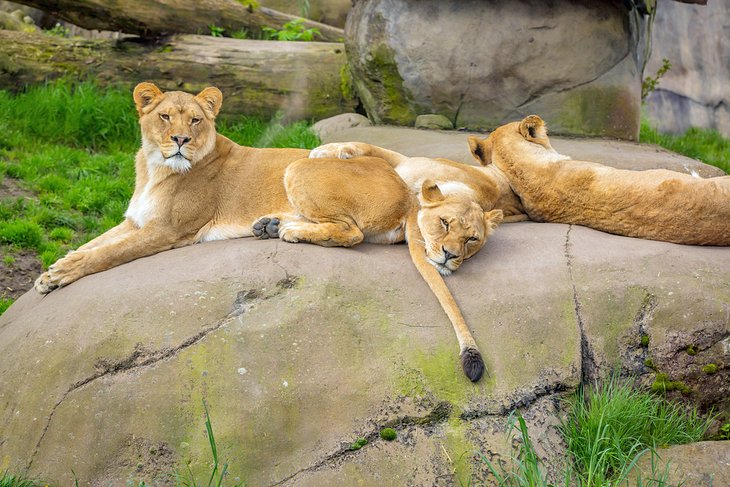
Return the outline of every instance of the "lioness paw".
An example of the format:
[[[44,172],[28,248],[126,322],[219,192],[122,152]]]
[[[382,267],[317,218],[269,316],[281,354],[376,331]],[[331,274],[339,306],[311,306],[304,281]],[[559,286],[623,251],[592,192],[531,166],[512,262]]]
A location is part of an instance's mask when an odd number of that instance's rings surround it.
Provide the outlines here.
[[[279,238],[279,228],[280,220],[277,218],[262,217],[257,222],[253,224],[252,229],[254,236],[260,239]]]
[[[85,275],[84,270],[84,262],[88,253],[81,251],[71,251],[67,255],[50,266],[48,270],[39,277],[34,284],[35,289],[42,294],[46,294],[52,291],[53,289],[67,285],[77,280]]]
[[[37,278],[34,284],[34,287],[37,292],[41,294],[48,294],[59,285],[51,283],[51,277],[49,272],[44,272]]]
[[[349,143],[329,143],[313,149],[310,153],[310,158],[329,158],[348,159],[363,155],[362,151],[358,150],[356,145]]]

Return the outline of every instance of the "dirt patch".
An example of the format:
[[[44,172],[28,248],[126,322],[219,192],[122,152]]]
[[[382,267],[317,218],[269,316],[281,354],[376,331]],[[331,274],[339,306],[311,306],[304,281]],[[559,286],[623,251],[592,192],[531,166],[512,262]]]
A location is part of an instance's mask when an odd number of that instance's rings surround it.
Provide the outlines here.
[[[27,250],[12,251],[7,246],[0,248],[0,297],[16,299],[33,287],[34,280],[40,275],[42,267],[39,259],[35,252]]]
[[[18,180],[11,178],[6,177],[1,179],[0,180],[0,199],[10,198],[27,197],[32,197],[35,195],[33,193],[23,188]]]

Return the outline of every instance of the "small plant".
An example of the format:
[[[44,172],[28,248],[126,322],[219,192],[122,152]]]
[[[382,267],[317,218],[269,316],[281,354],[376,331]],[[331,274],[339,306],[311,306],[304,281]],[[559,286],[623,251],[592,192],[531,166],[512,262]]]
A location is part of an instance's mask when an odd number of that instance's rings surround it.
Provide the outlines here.
[[[3,257],[3,261],[6,266],[12,266],[15,262],[16,260],[14,256],[8,254]]]
[[[710,375],[714,374],[718,371],[718,367],[715,363],[711,363],[706,365],[702,368],[702,371],[706,374]]]
[[[354,442],[350,445],[349,450],[351,451],[355,451],[360,449],[368,443],[368,439],[360,437]]]
[[[640,343],[642,347],[648,347],[648,346],[650,342],[650,336],[643,334],[640,339]]]
[[[303,19],[295,19],[285,24],[281,30],[277,30],[269,27],[263,27],[262,30],[264,40],[293,41],[313,41],[315,36],[320,36],[321,34],[318,28],[312,28],[308,29],[303,25],[304,21]]]
[[[720,438],[721,439],[726,440],[730,439],[730,422],[727,422],[722,425],[719,429],[718,434]]]
[[[16,219],[6,222],[0,222],[0,243],[15,245],[22,248],[34,249],[40,247],[42,240],[42,231],[41,227],[34,223],[18,219]]]
[[[676,390],[686,395],[691,393],[691,388],[681,381],[671,381],[666,373],[657,373],[655,380],[651,387],[651,391],[663,394]]]
[[[225,29],[212,24],[208,26],[210,31],[210,35],[214,37],[223,37],[223,33],[225,32]]]
[[[686,348],[686,353],[691,356],[695,356],[698,353],[696,347],[693,345],[688,345]]]
[[[260,4],[258,0],[236,0],[250,11],[260,8]]]
[[[29,479],[14,475],[13,475],[6,471],[0,474],[0,487],[39,487],[41,484]]]
[[[11,306],[14,301],[13,299],[9,298],[0,297],[0,315],[1,315]],[[4,484],[0,484],[1,487]]]
[[[242,40],[251,38],[248,30],[244,28],[233,32],[231,34],[231,38]]]
[[[656,367],[652,359],[650,358],[646,358],[643,363],[645,366],[653,370],[656,370]]]
[[[650,94],[656,89],[659,84],[659,80],[670,70],[672,66],[670,61],[665,57],[662,61],[662,65],[657,71],[654,77],[648,76],[642,81],[642,92],[641,96],[642,102],[645,101],[649,94]]]
[[[388,441],[392,441],[396,439],[397,437],[397,431],[392,428],[383,428],[380,432],[380,437],[384,440]]]
[[[45,33],[50,35],[62,37],[69,37],[71,31],[66,27],[60,24],[61,23],[56,23],[54,27],[45,31]]]

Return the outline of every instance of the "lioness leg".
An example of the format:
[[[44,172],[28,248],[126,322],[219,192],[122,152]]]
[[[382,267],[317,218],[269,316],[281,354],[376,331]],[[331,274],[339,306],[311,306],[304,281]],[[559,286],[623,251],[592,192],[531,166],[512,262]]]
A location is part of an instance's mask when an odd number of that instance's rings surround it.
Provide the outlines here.
[[[310,222],[303,220],[297,221],[285,221],[280,224],[279,231],[279,237],[283,240],[289,242],[306,242],[322,246],[331,247],[337,246],[346,247],[351,247],[363,241],[364,236],[361,230],[353,223],[337,221]]]
[[[85,250],[89,250],[93,248],[111,243],[115,240],[122,237],[126,233],[133,231],[137,229],[129,220],[125,219],[122,223],[110,229],[102,234],[76,249],[78,251]]]
[[[326,158],[349,159],[357,157],[366,156],[378,157],[384,160],[393,167],[397,167],[402,162],[408,159],[408,157],[396,152],[366,143],[358,142],[348,142],[344,143],[332,143],[323,145],[313,149],[310,153],[309,158]]]

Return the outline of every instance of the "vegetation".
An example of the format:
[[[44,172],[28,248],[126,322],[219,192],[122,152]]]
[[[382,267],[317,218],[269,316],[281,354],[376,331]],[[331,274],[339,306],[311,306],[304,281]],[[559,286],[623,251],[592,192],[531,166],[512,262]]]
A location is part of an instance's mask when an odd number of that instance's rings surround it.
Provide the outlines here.
[[[642,102],[645,101],[649,94],[653,92],[659,84],[660,80],[672,67],[671,62],[666,58],[662,58],[662,66],[659,67],[654,77],[648,75],[642,82],[642,92],[641,96]]]
[[[397,437],[397,433],[395,429],[391,428],[383,428],[380,432],[379,434],[381,438],[387,441],[392,441],[396,439]]]
[[[567,448],[567,458],[563,469],[564,477],[559,483],[586,487],[594,486],[617,485],[625,481],[629,473],[641,456],[650,452],[652,456],[651,468],[656,484],[648,484],[638,479],[636,485],[663,485],[655,479],[666,478],[666,466],[660,470],[654,450],[660,446],[689,443],[703,438],[713,418],[701,418],[695,410],[687,411],[681,406],[649,393],[638,391],[632,381],[623,382],[613,379],[589,390],[580,389],[567,403],[567,415],[561,422],[559,429]],[[510,416],[508,431],[512,435],[519,432],[519,442],[510,470],[498,468],[482,455],[482,458],[501,486],[548,486],[546,470],[535,450],[525,422],[520,413]]]
[[[14,475],[13,475],[8,472],[3,472],[5,473],[0,474],[0,487],[36,487],[42,485],[32,480]]]
[[[321,33],[319,29],[315,28],[307,28],[304,24],[304,19],[295,19],[283,25],[282,29],[277,29],[269,27],[263,27],[258,31],[252,31],[244,28],[236,31],[231,32],[230,37],[237,39],[252,39],[282,41],[314,41],[316,37],[321,37]],[[224,28],[214,25],[208,25],[210,35],[214,37],[222,37],[227,36]]]
[[[17,95],[0,90],[0,180],[11,177],[23,189],[35,196],[0,199],[0,248],[6,263],[19,248],[36,251],[45,269],[70,249],[75,248],[119,223],[123,218],[134,184],[134,155],[140,144],[137,116],[130,91],[120,89],[102,89],[91,82],[77,83],[59,81],[29,89]],[[279,119],[268,121],[255,118],[240,118],[219,123],[219,131],[244,146],[315,148],[320,142],[305,121],[286,125]]]
[[[652,128],[647,120],[642,120],[640,132],[640,142],[645,143],[651,143],[659,145],[667,149],[687,156],[717,167],[730,174],[730,139],[724,137],[716,131],[696,128],[691,128],[682,135],[676,135],[660,134],[656,129]]]

